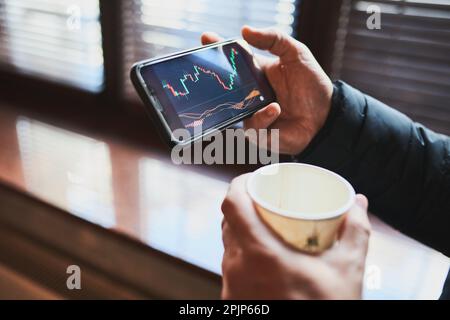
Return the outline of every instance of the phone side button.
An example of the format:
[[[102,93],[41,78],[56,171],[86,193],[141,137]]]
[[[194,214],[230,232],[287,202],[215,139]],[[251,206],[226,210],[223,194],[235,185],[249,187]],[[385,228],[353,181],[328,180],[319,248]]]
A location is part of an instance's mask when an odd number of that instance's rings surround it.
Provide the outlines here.
[[[158,111],[163,112],[163,108],[159,101],[155,97],[151,96],[149,96],[150,100],[153,105]]]

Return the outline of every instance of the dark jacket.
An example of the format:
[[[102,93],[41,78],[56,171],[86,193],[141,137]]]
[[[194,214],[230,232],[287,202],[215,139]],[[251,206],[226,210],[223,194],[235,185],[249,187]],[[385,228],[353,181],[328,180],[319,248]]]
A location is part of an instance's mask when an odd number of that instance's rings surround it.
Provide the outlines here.
[[[441,252],[450,257],[450,137],[438,134],[413,121],[406,116],[371,97],[366,95],[339,80],[335,86],[331,111],[325,125],[302,154],[298,157],[299,161],[324,167],[340,174],[350,181],[357,192],[366,195],[369,200],[369,211],[405,234]]]

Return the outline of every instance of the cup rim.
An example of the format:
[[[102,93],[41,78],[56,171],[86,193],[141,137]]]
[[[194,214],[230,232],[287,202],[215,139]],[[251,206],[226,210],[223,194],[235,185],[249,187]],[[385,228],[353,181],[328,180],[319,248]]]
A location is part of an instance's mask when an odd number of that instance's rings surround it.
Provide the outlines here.
[[[293,219],[312,220],[324,220],[338,217],[348,211],[354,203],[356,194],[354,189],[350,183],[344,178],[336,173],[324,168],[318,166],[302,163],[276,163],[262,167],[252,172],[246,182],[246,186],[247,192],[252,200],[261,207],[273,213]],[[299,212],[294,210],[280,209],[270,204],[266,201],[257,196],[255,191],[252,186],[253,186],[252,182],[258,173],[272,166],[298,166],[314,168],[333,176],[343,183],[349,192],[349,199],[343,206],[335,210],[318,213]]]

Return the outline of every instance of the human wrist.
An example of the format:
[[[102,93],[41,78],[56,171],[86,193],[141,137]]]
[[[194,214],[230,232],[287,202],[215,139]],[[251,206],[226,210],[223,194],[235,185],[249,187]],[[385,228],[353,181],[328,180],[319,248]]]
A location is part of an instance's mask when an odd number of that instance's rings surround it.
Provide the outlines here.
[[[315,146],[319,145],[328,131],[332,127],[336,117],[338,116],[340,107],[342,103],[342,90],[340,81],[333,81],[332,86],[331,97],[328,102],[328,107],[323,113],[321,117],[323,122],[319,122],[315,129],[308,132],[309,136],[306,140],[307,141],[302,149],[297,152],[291,155],[293,161],[298,161],[312,150],[315,149]]]

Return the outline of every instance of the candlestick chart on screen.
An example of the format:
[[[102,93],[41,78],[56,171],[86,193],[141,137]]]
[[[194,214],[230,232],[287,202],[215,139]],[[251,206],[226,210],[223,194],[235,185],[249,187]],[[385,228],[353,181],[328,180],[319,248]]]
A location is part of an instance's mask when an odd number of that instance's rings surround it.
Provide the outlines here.
[[[200,126],[205,129],[236,115],[253,106],[256,101],[264,101],[250,70],[237,49],[231,48],[227,54],[223,51],[207,51],[201,55],[185,57],[173,64],[169,70],[165,70],[165,76],[161,82],[162,87],[175,107],[178,117],[186,128],[194,128]]]

